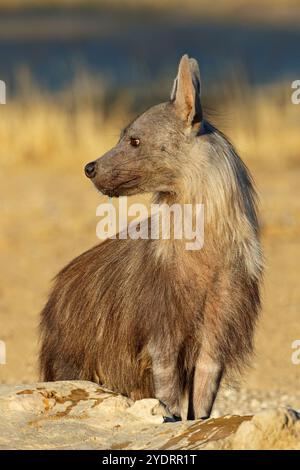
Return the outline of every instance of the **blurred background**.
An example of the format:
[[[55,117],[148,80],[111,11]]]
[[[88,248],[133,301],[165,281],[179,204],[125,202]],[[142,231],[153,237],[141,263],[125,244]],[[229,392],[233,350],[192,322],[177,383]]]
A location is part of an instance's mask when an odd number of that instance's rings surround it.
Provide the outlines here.
[[[266,259],[266,269],[263,293],[263,314],[258,328],[253,366],[244,376],[244,384],[247,388],[293,390],[300,386],[300,367],[291,363],[292,342],[300,337],[300,291],[299,287],[300,221],[300,107],[291,103],[291,82],[300,78],[300,0],[184,0],[94,0],[0,0],[0,77],[7,85],[7,104],[0,106],[0,254],[0,340],[5,341],[7,349],[7,365],[0,365],[0,383],[17,383],[37,380],[38,320],[54,274],[72,258],[96,243],[96,207],[102,200],[83,173],[83,165],[99,156],[116,143],[121,128],[146,107],[168,98],[180,56],[187,53],[199,60],[203,85],[203,99],[208,115],[231,139],[254,176],[261,199],[262,238]]]

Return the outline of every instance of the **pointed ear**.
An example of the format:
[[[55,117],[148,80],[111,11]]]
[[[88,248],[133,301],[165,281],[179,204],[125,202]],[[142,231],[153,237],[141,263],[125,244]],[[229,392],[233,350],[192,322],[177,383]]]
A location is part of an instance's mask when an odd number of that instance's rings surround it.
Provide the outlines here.
[[[200,90],[201,86],[200,77],[200,73],[197,61],[193,58],[189,59],[187,55],[184,55],[179,62],[178,74],[175,80],[171,94],[171,100],[174,104],[177,114],[187,125],[192,126],[197,123],[200,123],[202,119],[202,112],[200,96]]]

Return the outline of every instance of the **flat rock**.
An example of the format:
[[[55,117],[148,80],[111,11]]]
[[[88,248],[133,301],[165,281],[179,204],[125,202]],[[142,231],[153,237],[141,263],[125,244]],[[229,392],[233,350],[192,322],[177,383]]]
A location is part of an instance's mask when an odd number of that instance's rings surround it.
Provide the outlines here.
[[[136,449],[191,449],[300,449],[300,416],[297,411],[284,407],[279,407],[258,412],[254,415],[230,415],[217,417],[204,421],[164,422],[164,418],[169,415],[157,399],[145,399],[134,402],[127,398],[107,390],[93,383],[84,381],[61,381],[63,382],[40,383],[13,386],[0,384],[0,449]]]

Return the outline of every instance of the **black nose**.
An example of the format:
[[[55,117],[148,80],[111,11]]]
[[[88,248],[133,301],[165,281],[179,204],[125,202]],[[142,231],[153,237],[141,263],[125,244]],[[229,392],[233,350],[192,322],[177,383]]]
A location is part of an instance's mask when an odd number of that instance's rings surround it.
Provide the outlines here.
[[[88,178],[93,178],[96,174],[96,162],[91,162],[87,164],[84,169],[85,173]]]

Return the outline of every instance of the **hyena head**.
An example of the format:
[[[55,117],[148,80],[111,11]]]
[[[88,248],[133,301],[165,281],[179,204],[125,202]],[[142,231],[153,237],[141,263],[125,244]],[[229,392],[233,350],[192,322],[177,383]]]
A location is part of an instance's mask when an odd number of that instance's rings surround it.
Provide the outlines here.
[[[87,164],[85,168],[86,176],[92,180],[98,190],[107,195],[112,196],[131,195],[146,192],[178,193],[184,174],[185,163],[188,163],[188,156],[201,127],[202,113],[200,99],[200,75],[198,65],[195,59],[189,59],[186,54],[180,60],[178,74],[175,80],[169,101],[152,107],[135,119],[122,133],[117,145],[100,158]]]

